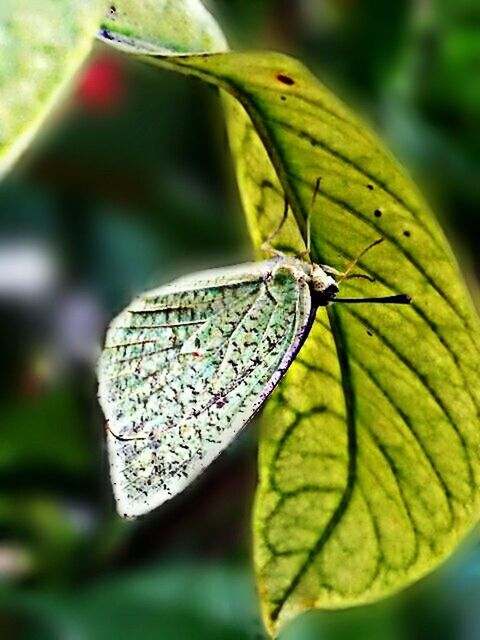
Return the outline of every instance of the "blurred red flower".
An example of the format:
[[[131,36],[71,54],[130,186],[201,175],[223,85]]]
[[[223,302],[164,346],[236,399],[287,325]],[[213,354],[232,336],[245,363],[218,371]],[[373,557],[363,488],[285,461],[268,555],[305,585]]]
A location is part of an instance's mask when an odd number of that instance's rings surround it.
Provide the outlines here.
[[[85,107],[89,110],[103,113],[112,111],[116,109],[121,101],[124,87],[124,77],[121,62],[109,56],[104,56],[94,60],[86,69],[80,78],[78,83],[77,94],[77,100]]]

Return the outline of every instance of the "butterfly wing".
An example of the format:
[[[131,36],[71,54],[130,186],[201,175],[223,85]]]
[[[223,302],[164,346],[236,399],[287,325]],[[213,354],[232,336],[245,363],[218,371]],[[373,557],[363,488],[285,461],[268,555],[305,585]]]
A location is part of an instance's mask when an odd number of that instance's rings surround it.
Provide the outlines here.
[[[107,435],[111,477],[119,513],[134,518],[148,512],[184,489],[234,438],[259,409],[293,360],[309,329],[313,316],[309,287],[303,271],[276,260],[194,275],[143,295],[132,302],[111,324],[99,365],[99,399],[107,420]]]

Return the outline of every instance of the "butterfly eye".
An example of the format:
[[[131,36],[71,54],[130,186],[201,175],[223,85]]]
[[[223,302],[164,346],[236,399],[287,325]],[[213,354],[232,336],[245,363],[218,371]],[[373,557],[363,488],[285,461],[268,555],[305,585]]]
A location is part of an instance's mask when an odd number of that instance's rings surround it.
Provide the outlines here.
[[[339,291],[339,286],[335,283],[333,283],[326,288],[323,295],[324,295],[326,299],[331,300],[333,300]]]

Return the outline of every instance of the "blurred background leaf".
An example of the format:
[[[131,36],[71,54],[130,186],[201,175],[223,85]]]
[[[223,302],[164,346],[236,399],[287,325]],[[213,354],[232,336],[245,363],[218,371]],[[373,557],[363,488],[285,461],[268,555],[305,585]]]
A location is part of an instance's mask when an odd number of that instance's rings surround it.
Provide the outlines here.
[[[92,44],[92,36],[102,14],[103,0],[84,0],[73,2],[69,0],[4,0],[0,9],[0,176],[25,148],[51,109],[57,102],[66,85],[88,54]]]
[[[9,604],[13,610],[29,612],[29,619],[23,629],[25,638],[74,638],[81,640],[112,638],[127,640],[134,636],[146,640],[154,640],[158,638],[195,638],[209,640],[232,640],[251,639],[259,630],[253,613],[255,598],[251,576],[243,570],[230,566],[200,565],[179,563],[174,565],[155,566],[134,574],[124,573],[69,594],[51,590],[42,592],[27,591],[19,597],[15,593],[10,595]]]

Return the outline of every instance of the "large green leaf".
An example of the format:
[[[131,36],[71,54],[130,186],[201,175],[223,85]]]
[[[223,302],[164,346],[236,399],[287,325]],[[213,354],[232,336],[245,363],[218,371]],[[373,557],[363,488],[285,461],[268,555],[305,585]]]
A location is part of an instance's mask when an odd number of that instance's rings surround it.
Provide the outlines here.
[[[360,268],[375,279],[375,284],[357,280],[342,285],[343,295],[382,295],[403,292],[414,296],[412,307],[338,306],[320,312],[308,341],[263,414],[260,450],[260,482],[255,511],[255,558],[266,624],[273,633],[294,615],[313,607],[344,607],[368,602],[391,594],[431,570],[448,555],[477,519],[480,469],[479,388],[477,383],[479,347],[478,323],[452,255],[441,230],[412,184],[372,135],[299,63],[281,54],[231,54],[162,60],[156,62],[215,83],[241,101],[254,126],[236,108],[231,118],[232,145],[237,159],[239,183],[256,247],[279,224],[284,189],[295,213],[277,245],[284,247],[301,247],[315,182],[321,176],[321,190],[312,214],[312,260],[342,268],[379,236],[386,240],[360,260]]]
[[[358,121],[296,61],[274,54],[231,54],[200,57],[156,58],[156,63],[215,83],[239,101],[227,100],[231,139],[241,191],[254,244],[258,247],[278,225],[286,191],[293,213],[275,243],[284,250],[301,251],[315,182],[321,177],[321,191],[312,214],[312,260],[341,267],[381,236],[386,242],[362,258],[360,267],[377,281],[344,284],[345,295],[378,295],[405,292],[415,297],[411,308],[335,307],[321,313],[303,350],[264,413],[260,452],[260,483],[254,519],[256,562],[266,624],[273,633],[293,615],[313,607],[339,607],[363,603],[386,596],[431,570],[444,558],[476,520],[478,503],[479,448],[478,415],[480,396],[475,384],[479,346],[477,322],[444,236],[413,186],[365,127]],[[137,23],[128,34],[132,51],[154,49],[159,43],[155,36],[145,38]]]
[[[48,113],[56,102],[70,79],[88,54],[106,0],[2,0],[0,8],[0,176],[15,160],[28,144]]]

